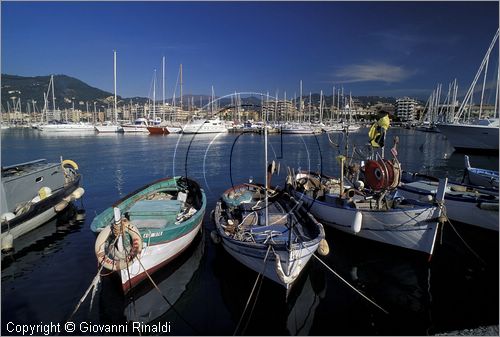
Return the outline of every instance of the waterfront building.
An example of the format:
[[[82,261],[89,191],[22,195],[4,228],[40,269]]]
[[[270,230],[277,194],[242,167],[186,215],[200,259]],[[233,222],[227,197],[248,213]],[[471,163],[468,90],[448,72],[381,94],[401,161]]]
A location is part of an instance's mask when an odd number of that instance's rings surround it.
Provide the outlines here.
[[[416,117],[416,113],[417,101],[414,99],[407,97],[396,99],[395,114],[402,122],[411,122],[415,121]]]

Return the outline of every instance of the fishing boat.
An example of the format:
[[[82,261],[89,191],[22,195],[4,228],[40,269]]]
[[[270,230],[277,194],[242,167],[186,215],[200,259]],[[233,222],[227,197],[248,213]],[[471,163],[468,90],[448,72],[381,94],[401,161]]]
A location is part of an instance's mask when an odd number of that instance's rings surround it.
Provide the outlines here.
[[[461,183],[450,182],[446,187],[445,202],[445,211],[446,215],[450,220],[498,232],[499,228],[499,205],[498,190],[481,188]],[[415,173],[403,172],[402,183],[398,189],[398,194],[406,198],[412,198],[426,202],[434,202],[438,187],[438,179],[431,176]]]
[[[439,223],[438,218],[442,212],[437,202],[431,205],[417,200],[403,198],[397,194],[395,188],[399,184],[398,168],[396,163],[382,159],[380,160],[368,160],[364,167],[365,178],[350,185],[344,182],[342,173],[342,179],[336,179],[323,174],[306,171],[300,171],[294,174],[290,169],[287,178],[286,187],[290,194],[305,204],[308,210],[321,222],[334,228],[360,237],[395,246],[426,253],[431,257],[433,253]],[[446,180],[439,187],[437,200],[442,201]]]
[[[80,198],[84,193],[83,188],[79,187],[81,176],[78,170],[78,166],[73,160],[62,160],[58,163],[48,163],[45,158],[33,161],[2,167],[0,214],[1,224],[1,241],[2,249],[13,249],[14,240],[47,222],[65,209],[70,202]]]
[[[124,293],[129,291],[152,273],[168,263],[186,249],[191,243],[201,228],[206,206],[206,197],[204,192],[194,180],[178,176],[171,178],[165,178],[149,184],[119,200],[94,218],[91,224],[91,230],[98,234],[95,245],[95,251],[99,264],[106,269],[119,272]]]
[[[469,184],[489,188],[494,188],[498,190],[499,184],[499,172],[497,171],[478,168],[471,167],[469,158],[466,154],[464,157],[465,163],[465,168],[464,181],[467,181]]]
[[[268,189],[268,203],[266,207],[266,188],[261,185],[250,183],[245,183],[226,190],[216,205],[214,216],[217,234],[221,238],[224,249],[237,260],[249,268],[282,285],[289,290],[325,236],[323,226],[318,222],[293,198],[283,191]]]

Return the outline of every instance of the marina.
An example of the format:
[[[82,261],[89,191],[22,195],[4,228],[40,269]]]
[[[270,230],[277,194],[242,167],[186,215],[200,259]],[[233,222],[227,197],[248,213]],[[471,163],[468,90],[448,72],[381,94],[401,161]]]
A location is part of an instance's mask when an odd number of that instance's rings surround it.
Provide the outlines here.
[[[263,278],[253,311],[247,310],[244,318],[245,307],[258,273],[241,264],[211,239],[210,233],[216,228],[210,214],[222,195],[233,182],[266,181],[263,151],[265,137],[256,133],[184,134],[157,136],[145,134],[75,134],[43,133],[29,129],[2,129],[2,163],[26,162],[35,155],[46,158],[70,158],[78,163],[85,195],[73,204],[86,213],[84,221],[61,219],[55,230],[57,234],[41,234],[21,249],[2,256],[2,320],[28,324],[40,322],[66,322],[96,273],[95,236],[89,228],[93,219],[117,200],[153,181],[166,177],[184,175],[198,182],[206,195],[207,210],[204,215],[201,230],[187,249],[169,264],[151,275],[168,302],[148,280],[143,281],[124,297],[117,274],[103,276],[95,294],[89,296],[71,318],[74,323],[93,322],[97,329],[105,324],[125,325],[140,322],[153,326],[170,323],[171,333],[177,335],[232,335],[242,319],[238,334],[383,335],[429,335],[498,324],[498,232],[458,223],[445,224],[439,236],[430,263],[424,254],[365,239],[325,226],[325,234],[330,250],[328,255],[310,259],[287,296],[281,284]],[[285,188],[287,166],[339,177],[338,150],[329,142],[334,139],[343,149],[344,133],[329,135],[269,135],[269,159],[280,163],[281,168],[272,179],[272,185]],[[399,160],[405,170],[460,181],[464,174],[464,155],[455,150],[442,134],[391,127],[386,137],[399,136]],[[475,166],[494,171],[498,166],[498,156],[471,154],[470,161]],[[349,135],[351,144],[366,144],[368,127]],[[367,301],[332,273],[324,264],[382,308],[386,313]],[[78,265],[78,274],[72,273],[67,267]]]
[[[498,335],[500,311],[499,167],[500,61],[499,2],[450,1],[446,2],[384,1],[261,1],[224,2],[158,1],[2,1],[2,60],[0,117],[1,335],[88,336],[126,335],[221,336],[237,335],[386,336]]]

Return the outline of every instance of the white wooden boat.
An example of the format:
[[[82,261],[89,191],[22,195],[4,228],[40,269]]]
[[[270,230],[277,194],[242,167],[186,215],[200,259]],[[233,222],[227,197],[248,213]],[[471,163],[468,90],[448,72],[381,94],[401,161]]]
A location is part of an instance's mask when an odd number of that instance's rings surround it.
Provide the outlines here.
[[[222,245],[228,253],[245,266],[284,286],[288,292],[325,236],[323,226],[314,219],[298,202],[282,191],[269,190],[268,206],[266,207],[266,192],[264,186],[246,183],[226,190],[216,205],[214,216],[217,234],[222,240]],[[266,212],[268,219],[266,223]]]
[[[440,208],[437,204],[431,205],[417,200],[405,199],[396,196],[394,191],[384,191],[380,193],[373,193],[368,189],[361,188],[357,189],[343,185],[340,181],[327,176],[311,172],[300,172],[296,174],[289,174],[287,178],[287,188],[294,197],[307,205],[308,209],[319,221],[336,229],[364,238],[429,254],[429,258],[433,254],[439,223]],[[446,181],[440,186],[443,196]]]
[[[1,231],[2,249],[11,249],[14,240],[47,222],[65,209],[71,201],[78,199],[84,194],[84,190],[79,185],[81,176],[78,172],[78,165],[70,160],[63,160],[59,163],[47,163],[44,159],[2,167],[2,174],[0,196]]]
[[[449,183],[446,188],[445,201],[445,208],[446,214],[450,220],[498,232],[499,228],[499,207],[498,190],[480,189],[474,186],[457,183]],[[398,189],[398,194],[406,198],[413,198],[425,202],[434,201],[438,187],[438,179],[416,173],[405,173],[403,176],[403,182]]]
[[[99,263],[109,270],[116,271],[120,273],[124,294],[129,291],[152,273],[168,263],[187,248],[200,230],[206,206],[206,195],[195,181],[182,177],[175,177],[162,179],[147,185],[121,199],[95,217],[91,224],[91,230],[98,234],[95,245],[96,255]]]
[[[469,158],[466,154],[464,157],[465,163],[465,179],[469,184],[489,188],[494,188],[498,189],[499,185],[499,172],[497,171],[478,168],[471,167]]]

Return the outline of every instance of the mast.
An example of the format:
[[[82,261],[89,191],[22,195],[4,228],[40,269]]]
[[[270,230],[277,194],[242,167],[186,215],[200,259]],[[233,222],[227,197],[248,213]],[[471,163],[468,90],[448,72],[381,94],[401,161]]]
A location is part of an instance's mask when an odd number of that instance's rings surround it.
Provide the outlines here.
[[[162,61],[162,101],[163,109],[165,109],[165,56],[163,56]]]
[[[302,80],[300,80],[300,91],[299,96],[300,94],[299,101],[299,121],[301,117],[305,122],[305,119],[302,113],[302,95],[303,93]]]
[[[56,110],[55,101],[54,86],[54,82],[53,75],[51,75],[52,92],[53,110],[54,111]]]
[[[155,107],[156,95],[156,69],[154,69],[153,87],[153,124],[155,123],[156,119]]]
[[[114,121],[117,125],[117,119],[117,81],[116,62],[116,50],[114,50]]]
[[[182,112],[183,110],[183,79],[182,68],[182,64],[180,64],[180,106]]]

